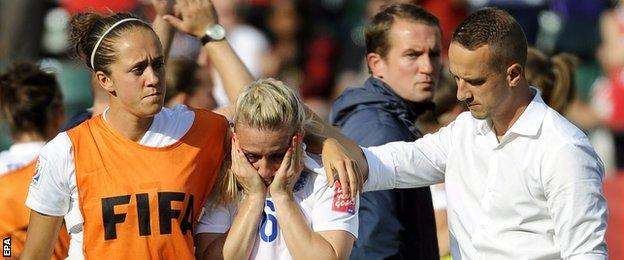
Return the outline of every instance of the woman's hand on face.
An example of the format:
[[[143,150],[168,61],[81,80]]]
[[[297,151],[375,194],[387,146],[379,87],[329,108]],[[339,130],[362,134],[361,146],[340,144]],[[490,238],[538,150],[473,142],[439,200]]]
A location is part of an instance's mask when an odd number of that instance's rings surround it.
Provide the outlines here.
[[[364,177],[360,174],[358,174],[359,171],[356,164],[349,156],[346,150],[337,140],[329,138],[323,143],[322,152],[322,160],[328,181],[328,185],[333,185],[335,181],[334,173],[337,173],[344,195],[349,195],[354,199],[362,188]]]
[[[293,189],[303,169],[303,159],[302,134],[297,134],[292,137],[291,147],[287,151],[278,170],[277,171],[271,184],[268,188],[272,198],[287,197],[291,197],[293,193]]]
[[[176,0],[176,7],[175,5],[176,13],[180,12],[181,19],[173,15],[164,15],[163,18],[175,28],[180,31],[198,37],[202,37],[207,29],[212,25],[218,23],[218,17],[215,8],[210,0]]]
[[[239,184],[243,188],[243,192],[247,195],[260,195],[264,197],[266,194],[266,186],[256,169],[250,164],[245,155],[242,151],[240,147],[235,133],[233,135],[231,146],[231,152],[232,164],[231,169],[234,173],[235,177]]]

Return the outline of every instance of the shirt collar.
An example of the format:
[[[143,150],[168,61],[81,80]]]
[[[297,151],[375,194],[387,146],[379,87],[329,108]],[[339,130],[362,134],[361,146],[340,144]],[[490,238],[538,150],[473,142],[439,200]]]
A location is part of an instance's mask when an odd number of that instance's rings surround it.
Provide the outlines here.
[[[537,134],[541,126],[548,107],[543,100],[541,96],[541,92],[537,88],[530,86],[530,90],[535,94],[532,100],[518,119],[507,132],[525,136],[533,136]],[[477,120],[476,127],[476,132],[480,135],[484,135],[492,130],[491,121],[488,119],[484,120]]]
[[[490,121],[486,119],[487,120],[473,119],[476,120],[476,133],[480,135],[484,135],[491,131]]]
[[[518,119],[507,132],[512,133],[524,136],[536,136],[541,126],[548,107],[543,100],[541,96],[541,92],[536,88],[531,86],[530,88],[533,93],[534,91],[534,97],[525,110]]]

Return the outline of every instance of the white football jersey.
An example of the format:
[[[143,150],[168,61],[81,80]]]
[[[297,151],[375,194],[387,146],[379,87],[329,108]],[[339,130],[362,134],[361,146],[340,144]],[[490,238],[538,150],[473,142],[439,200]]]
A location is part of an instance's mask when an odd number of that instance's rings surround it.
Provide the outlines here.
[[[12,145],[8,150],[0,152],[0,176],[6,173],[20,168],[34,161],[37,157],[45,144],[45,142],[25,142],[23,143],[17,143]]]
[[[358,218],[357,211],[359,207],[358,201],[353,202],[348,196],[343,195],[338,183],[329,188],[327,184],[327,179],[319,158],[313,155],[304,154],[304,161],[305,169],[294,187],[294,196],[309,227],[315,232],[340,230],[348,232],[357,238],[358,226]],[[279,221],[277,217],[274,204],[271,198],[266,198],[264,212],[260,221],[258,233],[250,259],[292,259],[280,230]],[[197,233],[226,233],[231,226],[237,210],[237,203],[231,203],[227,205],[211,206],[210,201],[207,201],[202,215],[195,231]]]

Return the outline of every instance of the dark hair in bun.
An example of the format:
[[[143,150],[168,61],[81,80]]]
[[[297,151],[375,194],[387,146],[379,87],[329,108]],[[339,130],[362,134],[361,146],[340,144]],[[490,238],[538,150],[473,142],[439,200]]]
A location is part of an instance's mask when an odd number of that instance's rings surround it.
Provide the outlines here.
[[[36,133],[41,136],[45,137],[47,127],[62,107],[62,94],[54,75],[45,72],[38,68],[37,64],[22,62],[18,62],[9,67],[7,71],[0,75],[0,106],[2,118],[8,123],[11,133],[14,137],[21,133]]]
[[[75,14],[71,20],[71,31],[70,35],[71,41],[76,52],[84,61],[86,65],[95,71],[99,70],[109,74],[108,66],[116,60],[114,42],[123,32],[135,27],[141,27],[152,30],[149,25],[140,20],[132,20],[119,24],[106,34],[97,48],[93,66],[90,61],[93,49],[100,38],[109,28],[119,21],[130,18],[140,19],[129,13],[118,13],[107,16],[102,16],[96,13],[90,12]]]

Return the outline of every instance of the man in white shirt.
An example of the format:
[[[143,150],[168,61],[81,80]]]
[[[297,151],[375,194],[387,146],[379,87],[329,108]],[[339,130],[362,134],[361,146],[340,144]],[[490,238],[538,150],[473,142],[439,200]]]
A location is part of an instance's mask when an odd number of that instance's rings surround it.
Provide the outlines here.
[[[605,239],[607,209],[601,186],[604,169],[602,163],[581,131],[544,103],[538,90],[529,86],[524,76],[527,48],[526,38],[519,24],[505,11],[489,8],[475,12],[456,28],[449,50],[450,71],[458,84],[457,98],[467,104],[470,111],[462,114],[448,126],[433,134],[428,135],[414,142],[396,142],[364,150],[368,163],[369,173],[365,190],[420,187],[442,182],[446,183],[452,259],[607,259]]]

